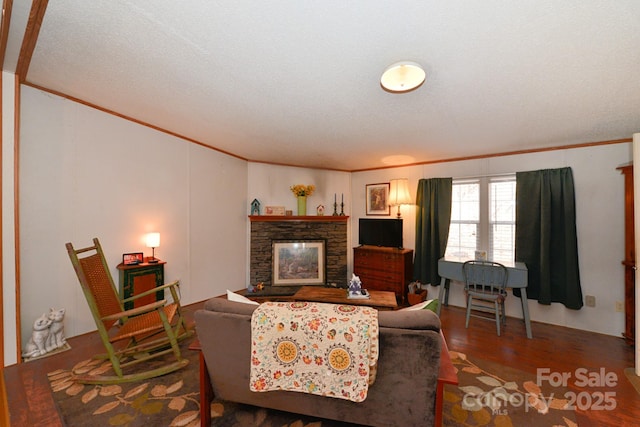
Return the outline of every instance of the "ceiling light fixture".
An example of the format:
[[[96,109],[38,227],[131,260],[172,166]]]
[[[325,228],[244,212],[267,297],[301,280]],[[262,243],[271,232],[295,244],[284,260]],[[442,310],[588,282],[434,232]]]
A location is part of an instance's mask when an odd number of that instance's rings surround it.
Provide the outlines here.
[[[417,88],[425,81],[426,73],[419,64],[409,61],[400,61],[389,66],[381,76],[380,83],[383,88],[388,91],[398,93],[407,92]]]

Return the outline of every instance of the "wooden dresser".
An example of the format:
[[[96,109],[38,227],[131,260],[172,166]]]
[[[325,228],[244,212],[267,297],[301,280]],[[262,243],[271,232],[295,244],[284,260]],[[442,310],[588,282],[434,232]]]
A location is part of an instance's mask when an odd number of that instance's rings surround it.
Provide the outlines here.
[[[625,222],[625,253],[624,260],[622,261],[625,271],[625,330],[623,336],[628,344],[635,345],[635,272],[636,268],[635,261],[635,243],[634,220],[634,194],[633,171],[633,165],[628,165],[618,168],[624,176],[624,182],[625,204],[624,208]]]
[[[371,246],[364,246],[354,247],[354,274],[358,275],[362,282],[362,287],[368,290],[393,291],[400,302],[405,303],[409,283],[413,280],[413,250]]]

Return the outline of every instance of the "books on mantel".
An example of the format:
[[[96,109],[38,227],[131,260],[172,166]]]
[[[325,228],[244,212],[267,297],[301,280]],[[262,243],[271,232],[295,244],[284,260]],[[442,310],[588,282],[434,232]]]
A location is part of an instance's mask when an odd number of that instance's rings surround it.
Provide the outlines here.
[[[366,289],[362,289],[358,292],[348,292],[347,298],[350,299],[369,299],[370,295],[369,293]]]

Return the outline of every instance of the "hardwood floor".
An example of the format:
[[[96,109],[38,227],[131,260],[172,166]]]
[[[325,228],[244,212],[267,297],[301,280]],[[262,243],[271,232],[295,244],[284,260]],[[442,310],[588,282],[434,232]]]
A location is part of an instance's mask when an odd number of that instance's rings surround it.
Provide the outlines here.
[[[472,319],[468,330],[464,326],[464,310],[456,307],[443,307],[441,315],[443,330],[450,350],[474,355],[536,374],[538,368],[549,368],[550,372],[571,373],[568,384],[573,391],[591,394],[596,391],[611,391],[615,393],[616,408],[611,411],[586,410],[577,412],[579,426],[635,426],[640,418],[640,397],[623,373],[624,368],[633,366],[633,350],[620,338],[538,323],[532,323],[533,339],[527,340],[523,322],[519,319],[509,318],[500,338],[496,336],[494,324],[478,319]],[[69,339],[72,350],[35,361],[7,367],[3,371],[7,394],[4,398],[10,413],[11,426],[61,426],[46,377],[47,373],[60,368],[65,368],[100,351],[102,346],[96,332]],[[610,388],[572,387],[577,368],[586,368],[588,372],[600,372],[600,368],[617,376],[617,385]],[[192,319],[191,314],[203,304],[199,303],[187,307],[187,318]]]
[[[465,326],[465,309],[450,306],[441,308],[442,329],[450,350],[474,355],[537,375],[537,368],[549,368],[549,373],[570,373],[571,377],[566,380],[570,390],[577,394],[582,393],[583,403],[590,399],[595,403],[594,392],[613,392],[616,406],[614,410],[589,410],[577,411],[577,421],[580,426],[636,426],[640,417],[640,397],[623,372],[625,368],[634,366],[633,347],[628,346],[622,338],[540,323],[532,322],[533,339],[527,339],[523,320],[509,317],[500,337],[496,336],[495,323],[472,317],[468,330]],[[589,378],[594,372],[600,376],[601,368],[607,373],[616,373],[617,385],[613,387],[577,387],[582,381],[582,372],[575,373],[578,368],[584,368]]]

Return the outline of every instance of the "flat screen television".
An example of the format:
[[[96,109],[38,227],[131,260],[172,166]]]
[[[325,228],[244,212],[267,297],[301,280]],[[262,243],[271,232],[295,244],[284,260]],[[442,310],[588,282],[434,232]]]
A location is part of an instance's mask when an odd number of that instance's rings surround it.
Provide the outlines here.
[[[403,219],[381,219],[359,218],[359,245],[365,245],[401,248],[403,247]]]

